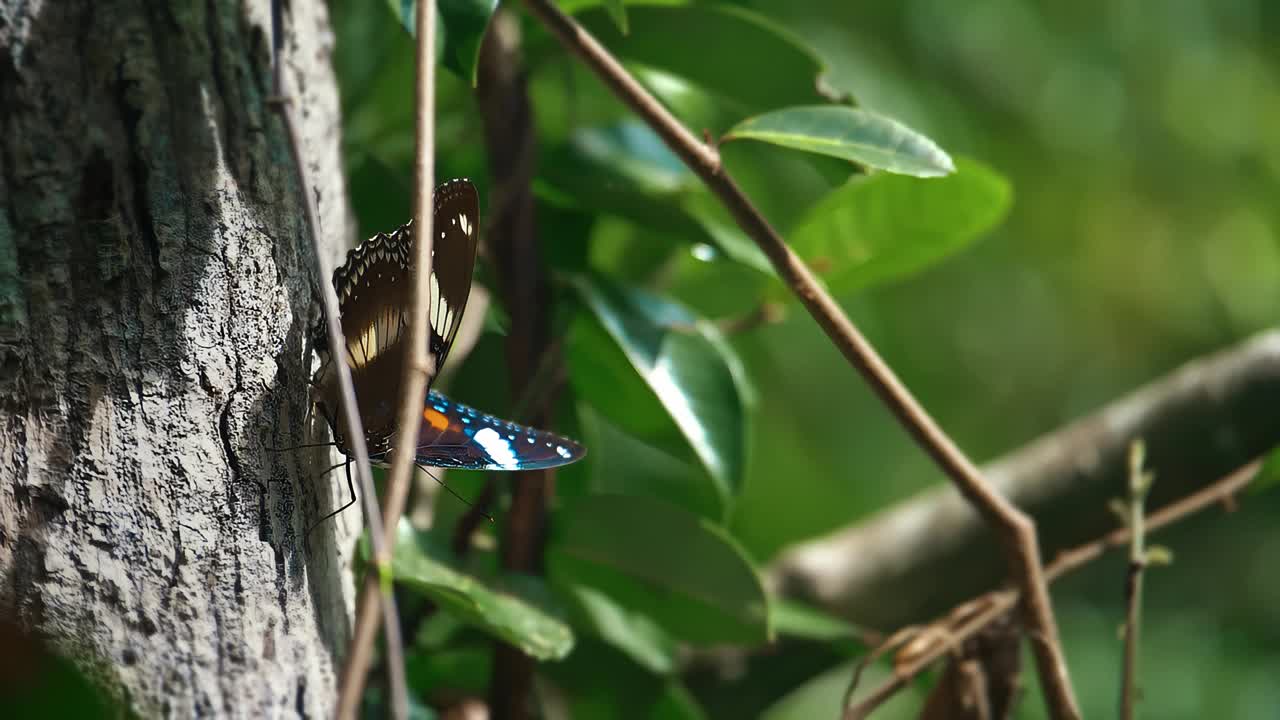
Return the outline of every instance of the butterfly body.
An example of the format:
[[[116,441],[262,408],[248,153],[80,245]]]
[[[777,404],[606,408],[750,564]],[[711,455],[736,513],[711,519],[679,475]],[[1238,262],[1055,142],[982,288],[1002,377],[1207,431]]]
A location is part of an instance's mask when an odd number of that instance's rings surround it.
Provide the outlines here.
[[[339,391],[332,363],[340,358],[349,365],[371,461],[382,464],[390,461],[401,397],[405,340],[412,299],[413,222],[392,232],[376,234],[348,253],[345,263],[335,271],[333,281],[339,300],[340,322],[347,347],[333,354],[321,337],[318,342],[324,362],[317,378],[317,404],[332,429],[337,448],[350,458],[349,431],[338,418]],[[444,468],[513,471],[551,468],[573,462],[585,455],[585,449],[574,441],[477,411],[430,389],[424,400],[415,456],[417,464]],[[429,302],[430,338],[427,349],[441,369],[457,332],[470,289],[477,248],[478,194],[468,180],[452,180],[435,189],[433,225],[434,238]]]

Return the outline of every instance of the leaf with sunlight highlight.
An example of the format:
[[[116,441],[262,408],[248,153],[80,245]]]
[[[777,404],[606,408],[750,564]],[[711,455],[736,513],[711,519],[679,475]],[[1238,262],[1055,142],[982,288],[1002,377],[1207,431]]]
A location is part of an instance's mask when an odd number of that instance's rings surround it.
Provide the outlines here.
[[[833,292],[846,293],[900,279],[955,254],[1002,222],[1011,204],[1011,190],[1007,181],[994,171],[974,161],[959,158],[956,173],[939,179],[921,179],[885,173],[851,180],[818,201],[790,235],[790,244],[825,280]]]
[[[571,281],[589,309],[657,400],[714,481],[722,498],[732,497],[741,487],[746,462],[747,416],[753,396],[740,362],[712,324],[699,320],[681,305],[637,289],[615,284],[600,276],[576,276]],[[600,393],[610,393],[610,397],[596,398],[596,407],[615,407],[620,386],[607,384],[600,388],[581,386],[580,395],[589,400]],[[575,370],[574,385],[590,380],[592,357],[575,358],[575,348],[571,343],[570,358]]]
[[[520,649],[529,656],[541,660],[558,660],[566,656],[573,647],[575,637],[567,624],[513,594],[492,589],[473,577],[450,567],[451,555],[445,550],[435,547],[428,534],[414,531],[405,519],[398,528],[392,568],[395,582],[422,593],[460,621],[484,631]]]
[[[787,108],[752,117],[738,124],[724,136],[724,140],[751,139],[789,148],[845,159],[889,172],[925,178],[943,176],[956,171],[951,158],[929,138],[892,119],[862,109],[842,106],[807,106]]]

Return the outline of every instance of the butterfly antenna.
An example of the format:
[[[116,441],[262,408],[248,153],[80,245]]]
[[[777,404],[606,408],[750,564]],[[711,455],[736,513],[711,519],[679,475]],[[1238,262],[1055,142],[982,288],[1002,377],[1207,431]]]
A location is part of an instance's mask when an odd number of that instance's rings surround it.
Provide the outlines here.
[[[428,469],[422,465],[415,463],[416,467],[428,475],[447,491],[464,504],[469,507],[479,509],[475,503],[462,496],[450,487]],[[494,517],[487,512],[480,510],[481,514],[492,523],[495,523]]]
[[[304,543],[309,544],[309,540],[312,532],[326,520],[339,514],[356,503],[356,497],[351,472],[352,460],[347,460],[331,467],[324,472],[327,473],[341,465],[345,467],[346,480],[349,492],[350,498],[344,505],[320,518],[308,528],[304,537]]]

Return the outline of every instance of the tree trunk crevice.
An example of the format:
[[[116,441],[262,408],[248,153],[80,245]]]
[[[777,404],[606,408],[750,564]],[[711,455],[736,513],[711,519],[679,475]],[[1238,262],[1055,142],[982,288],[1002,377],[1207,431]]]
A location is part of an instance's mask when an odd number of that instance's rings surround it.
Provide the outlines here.
[[[348,635],[351,603],[347,548],[359,519],[351,512],[320,527],[307,552],[301,535],[311,520],[335,507],[340,481],[322,473],[332,452],[273,450],[329,438],[309,411],[314,267],[298,186],[281,126],[270,104],[270,3],[136,0],[0,1],[0,438],[0,616],[76,657],[141,715],[327,715],[332,709],[336,664]],[[335,261],[351,228],[340,164],[338,94],[329,61],[332,39],[323,2],[290,2],[285,57],[312,187]]]

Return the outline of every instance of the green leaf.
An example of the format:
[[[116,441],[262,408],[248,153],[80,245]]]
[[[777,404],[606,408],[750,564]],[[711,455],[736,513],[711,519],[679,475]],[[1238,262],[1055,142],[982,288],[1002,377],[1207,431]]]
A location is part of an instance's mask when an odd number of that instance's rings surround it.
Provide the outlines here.
[[[954,254],[999,224],[1010,207],[1011,190],[1004,178],[977,162],[959,158],[955,175],[928,180],[884,173],[853,180],[822,198],[802,219],[791,236],[791,245],[822,277],[835,293],[846,293],[903,278]]]
[[[624,608],[598,589],[580,584],[569,584],[560,590],[574,610],[575,627],[584,627],[630,657],[633,661],[655,674],[671,674],[677,669],[676,644],[665,631],[646,615]]]
[[[663,2],[651,3],[627,3],[628,33],[624,35],[615,28],[606,11],[600,9],[584,10],[578,16],[583,25],[624,62],[670,73],[715,97],[727,120],[710,128],[714,133],[724,129],[735,119],[783,106],[816,104],[831,101],[818,90],[824,67],[816,54],[795,36],[757,13],[734,6]]]
[[[620,427],[591,405],[584,402],[579,410],[593,465],[588,488],[595,493],[613,493],[651,497],[665,500],[703,517],[719,521],[728,516],[729,502],[670,423],[670,419],[629,365],[626,359],[597,321],[587,318],[590,327],[575,332],[571,342],[579,343],[584,333],[592,335],[594,351],[574,347],[573,357],[593,357],[596,361],[588,372],[601,380],[588,382],[598,390],[597,397],[613,389],[615,398],[630,397],[633,392],[647,396],[644,405],[620,404],[628,415],[651,411],[663,428],[661,440],[671,435],[670,442],[647,442]],[[601,359],[615,367],[604,373],[597,372]],[[677,445],[669,450],[660,445]],[[562,484],[558,474],[557,489]]]
[[[827,105],[784,108],[753,117],[738,124],[725,135],[724,140],[751,139],[800,150],[845,159],[890,172],[921,177],[938,177],[956,171],[951,158],[929,138],[892,119],[861,109],[842,106]]]
[[[481,645],[475,644],[462,647],[434,648],[428,651],[421,650],[407,653],[405,665],[406,677],[411,689],[425,698],[443,690],[481,694],[486,692],[491,672],[492,643]]]
[[[771,622],[776,632],[780,635],[823,641],[857,640],[861,643],[862,633],[853,625],[844,619],[836,617],[824,611],[797,601],[780,598],[773,598],[770,604]]]
[[[698,226],[680,212],[677,199],[698,185],[696,178],[647,126],[633,120],[613,125],[580,129],[574,132],[566,143],[547,152],[540,162],[543,197],[562,205],[568,204],[629,219],[641,224],[682,235],[698,237]]]
[[[719,248],[728,258],[766,274],[773,274],[772,266],[754,244],[743,235],[721,204],[647,126],[635,121],[625,121],[618,124],[575,130],[566,143],[550,150],[541,158],[538,190],[542,198],[558,205],[571,206],[624,218],[638,226],[656,230],[675,241],[708,242]]]
[[[609,595],[619,606],[647,617],[671,634],[690,643],[759,643],[771,639],[767,596],[754,568],[740,547],[722,529],[677,507],[654,499],[616,495],[596,495],[581,499],[556,515],[546,557],[551,581],[557,588],[589,587]]]
[[[605,0],[604,6],[620,32],[624,35],[628,34],[629,28],[626,10],[624,0]]]
[[[498,0],[437,0],[437,60],[475,86],[479,52],[482,40],[490,19],[498,7]],[[417,0],[386,0],[389,7],[411,36],[416,36],[416,14]]]
[[[495,302],[491,302],[487,306],[483,327],[486,332],[490,332],[504,337],[508,334],[511,321],[504,308]]]
[[[564,662],[540,668],[540,674],[558,691],[553,695],[559,702],[545,704],[541,716],[551,718],[565,717],[580,720],[623,718],[643,718],[651,720],[704,720],[707,716],[694,698],[677,679],[647,672],[615,649],[585,636],[572,655]],[[553,693],[536,693],[545,699]]]
[[[763,720],[806,720],[813,718],[841,715],[841,704],[852,677],[854,668],[860,660],[851,660],[839,664],[811,678],[759,712],[758,716]],[[885,704],[881,711],[888,717],[914,717],[918,712],[921,700],[920,691],[916,686],[910,685]],[[855,700],[860,700],[869,691],[879,686],[891,673],[885,661],[868,665],[862,672]]]
[[[645,292],[612,284],[604,278],[580,275],[572,280],[582,299],[648,387],[726,498],[741,488],[745,465],[747,417],[753,395],[739,361],[712,324],[698,320],[684,307]],[[594,404],[624,428],[635,427],[627,417],[632,406],[617,402],[613,394]],[[589,365],[593,358],[569,356],[575,368]],[[586,399],[593,396],[584,389],[578,389]]]
[[[1250,493],[1256,493],[1265,491],[1280,485],[1280,448],[1270,452],[1265,459],[1262,467],[1255,478],[1247,486]]]
[[[456,616],[460,620],[517,647],[530,656],[542,660],[558,660],[566,656],[573,647],[574,638],[571,630],[565,623],[513,594],[489,588],[473,577],[449,567],[449,552],[435,546],[428,534],[415,532],[405,520],[399,525],[392,569],[396,582],[422,593],[436,602],[441,609]]]

